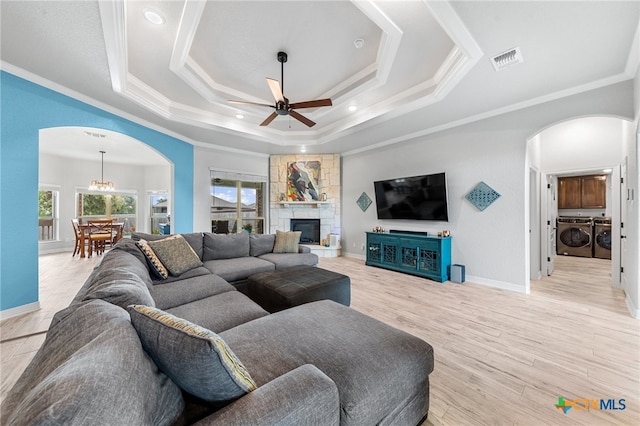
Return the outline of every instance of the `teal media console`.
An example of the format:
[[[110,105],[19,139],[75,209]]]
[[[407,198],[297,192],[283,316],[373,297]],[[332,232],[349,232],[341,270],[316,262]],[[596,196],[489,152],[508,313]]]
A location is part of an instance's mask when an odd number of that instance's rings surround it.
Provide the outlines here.
[[[438,237],[422,235],[397,233],[385,233],[367,232],[366,257],[366,265],[375,266],[428,278],[440,282],[448,281],[448,269],[451,264],[451,237]]]

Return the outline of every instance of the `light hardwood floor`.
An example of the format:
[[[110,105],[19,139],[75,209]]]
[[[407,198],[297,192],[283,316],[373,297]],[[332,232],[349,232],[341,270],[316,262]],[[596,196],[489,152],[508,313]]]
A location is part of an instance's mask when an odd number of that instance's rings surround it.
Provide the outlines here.
[[[640,321],[632,319],[626,310],[623,291],[610,288],[609,262],[601,260],[558,256],[554,275],[532,283],[532,292],[528,295],[495,289],[467,282],[463,284],[441,283],[368,266],[361,260],[343,257],[320,259],[320,267],[350,275],[352,282],[352,307],[371,316],[422,338],[434,347],[436,360],[431,379],[431,407],[427,425],[640,425]],[[98,260],[73,258],[67,253],[40,257],[42,310],[1,322],[1,398],[5,395],[41,344],[53,313],[66,306]],[[626,399],[626,409],[617,411],[579,411],[572,409],[566,414],[555,408],[559,396],[569,399]]]

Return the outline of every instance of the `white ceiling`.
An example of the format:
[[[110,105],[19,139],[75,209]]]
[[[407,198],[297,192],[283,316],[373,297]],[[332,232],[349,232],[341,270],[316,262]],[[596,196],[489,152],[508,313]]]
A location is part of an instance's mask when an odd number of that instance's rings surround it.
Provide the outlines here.
[[[127,164],[139,166],[166,166],[170,163],[166,158],[147,145],[126,135],[108,130],[85,127],[58,127],[39,130],[39,151],[46,154],[81,160],[86,160],[99,162],[103,159],[100,151],[104,151],[104,164],[112,163]]]
[[[640,1],[539,2],[507,1],[290,1],[1,1],[1,53],[2,68],[193,143],[266,153],[296,152],[304,145],[308,152],[346,153],[406,139],[416,134],[529,105],[631,79],[638,64]],[[273,110],[267,107],[229,105],[228,99],[274,104],[265,77],[281,80],[277,51],[286,51],[290,58],[284,66],[284,94],[293,102],[330,97],[334,106],[298,111],[318,123],[312,129],[287,116],[278,117],[267,127],[258,126]],[[491,57],[518,46],[525,61],[498,72],[492,66]],[[166,22],[155,26],[142,16],[146,8],[160,13]],[[364,46],[359,49],[354,46],[354,39],[364,39]],[[246,116],[242,121],[234,117],[239,112]]]

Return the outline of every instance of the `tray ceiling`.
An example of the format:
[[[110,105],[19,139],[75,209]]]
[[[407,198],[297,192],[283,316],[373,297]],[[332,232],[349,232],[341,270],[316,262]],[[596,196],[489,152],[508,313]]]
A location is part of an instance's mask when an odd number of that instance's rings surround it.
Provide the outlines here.
[[[309,152],[351,152],[400,141],[429,132],[565,96],[632,79],[638,63],[640,2],[618,2],[402,1],[73,1],[5,1],[1,1],[1,61],[4,69],[195,144],[262,153],[286,153],[305,145]],[[265,77],[281,80],[277,51],[286,51],[290,57],[284,68],[284,93],[293,103],[330,96],[334,106],[299,111],[317,123],[312,129],[287,116],[279,116],[267,127],[258,126],[273,110],[269,107],[229,105],[228,99],[274,104]],[[496,72],[490,58],[517,47],[524,62]],[[151,9],[165,21],[159,26],[148,21],[143,14]]]

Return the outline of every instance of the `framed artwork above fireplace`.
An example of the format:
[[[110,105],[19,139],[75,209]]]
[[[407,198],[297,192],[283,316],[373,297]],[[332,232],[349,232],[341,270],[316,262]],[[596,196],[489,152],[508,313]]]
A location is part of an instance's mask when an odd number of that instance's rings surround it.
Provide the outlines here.
[[[321,196],[320,183],[320,170],[321,166],[320,161],[296,161],[287,163],[287,186],[286,201],[300,202],[319,201]]]

